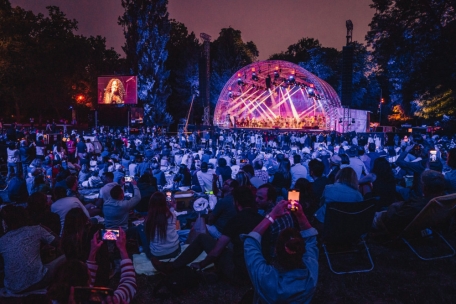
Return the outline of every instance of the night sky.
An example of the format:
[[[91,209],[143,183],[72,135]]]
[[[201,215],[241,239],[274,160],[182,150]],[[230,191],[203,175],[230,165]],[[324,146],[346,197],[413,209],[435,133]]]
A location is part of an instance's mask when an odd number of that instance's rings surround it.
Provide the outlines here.
[[[198,37],[201,31],[211,35],[213,39],[217,38],[221,28],[230,26],[241,31],[244,42],[252,40],[258,47],[260,54],[259,59],[263,60],[268,58],[271,54],[286,50],[289,45],[297,42],[300,38],[307,37],[318,39],[324,47],[334,47],[340,50],[345,43],[346,29],[344,20],[351,19],[354,25],[353,41],[363,42],[370,22],[375,11],[369,7],[371,0],[245,0],[169,0],[168,10],[171,18],[185,24],[190,31],[194,31]],[[121,46],[125,43],[122,29],[117,23],[117,17],[124,13],[119,0],[10,0],[13,6],[20,6],[35,13],[46,13],[45,6],[52,5],[58,6],[69,18],[76,19],[79,23],[79,34],[86,35],[100,35],[106,37],[108,47],[114,47],[120,54],[124,55]]]

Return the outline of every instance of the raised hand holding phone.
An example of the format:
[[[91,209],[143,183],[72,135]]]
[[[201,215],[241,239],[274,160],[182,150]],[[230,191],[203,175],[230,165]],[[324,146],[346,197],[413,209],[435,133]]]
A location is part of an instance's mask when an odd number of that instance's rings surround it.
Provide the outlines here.
[[[97,231],[93,236],[91,240],[91,247],[88,259],[90,261],[95,261],[97,252],[101,247],[103,243],[103,241],[101,240],[99,240],[99,232]]]

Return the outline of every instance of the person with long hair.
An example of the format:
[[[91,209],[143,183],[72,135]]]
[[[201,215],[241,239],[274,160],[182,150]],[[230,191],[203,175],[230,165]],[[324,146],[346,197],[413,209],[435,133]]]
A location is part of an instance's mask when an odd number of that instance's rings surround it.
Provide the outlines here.
[[[104,242],[99,240],[99,234],[95,233],[91,240],[90,252],[86,263],[76,259],[69,259],[59,267],[52,283],[48,290],[48,297],[55,303],[63,304],[64,303],[75,303],[75,286],[88,287],[93,287],[98,269],[96,260],[98,252]],[[120,303],[129,303],[136,293],[136,279],[133,264],[127,253],[126,246],[126,236],[124,231],[119,226],[119,236],[116,241],[116,245],[119,250],[121,259],[120,268],[121,266],[120,283],[113,296],[103,300],[109,303],[119,304]],[[101,258],[107,259],[107,255]]]
[[[281,231],[275,247],[277,257],[275,266],[270,265],[263,255],[261,244],[262,236],[277,219],[288,214],[288,201],[282,200],[272,210],[248,235],[241,236],[244,241],[244,256],[248,271],[254,290],[254,303],[310,303],[316,288],[318,277],[318,250],[316,238],[317,232],[309,223],[301,207],[297,205],[294,213],[299,225],[300,231],[294,228],[287,228]]]
[[[390,205],[395,201],[396,185],[396,181],[390,164],[387,159],[383,157],[379,157],[373,162],[373,166],[370,173],[364,177],[360,179],[359,183],[360,185],[368,183],[372,183],[372,192],[370,192],[364,197],[379,197],[379,206],[386,207]]]
[[[123,104],[126,94],[123,84],[118,78],[112,78],[108,83],[105,89],[104,95],[103,98],[103,103],[106,104]]]
[[[325,214],[326,208],[326,204],[332,202],[345,202],[347,203],[364,201],[359,189],[358,180],[356,172],[350,167],[345,167],[338,172],[336,176],[336,183],[328,185],[325,188],[322,196],[320,202],[321,207],[316,211],[315,217],[320,223],[324,223]]]
[[[173,212],[168,207],[165,194],[161,192],[155,192],[150,199],[148,212],[144,224],[139,226],[139,232],[143,248],[144,251],[149,259],[154,258],[160,259],[175,258],[181,251],[178,235],[176,229],[176,221],[177,219]]]

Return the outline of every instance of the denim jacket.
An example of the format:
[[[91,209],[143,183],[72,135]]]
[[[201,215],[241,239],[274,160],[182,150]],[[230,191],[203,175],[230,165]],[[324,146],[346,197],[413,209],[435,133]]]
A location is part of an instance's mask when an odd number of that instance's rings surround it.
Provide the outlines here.
[[[314,227],[300,232],[305,241],[306,251],[303,255],[302,259],[305,267],[296,269],[289,271],[281,271],[268,264],[262,254],[261,249],[261,237],[258,233],[254,232],[241,236],[244,240],[245,261],[247,266],[250,278],[254,287],[255,293],[254,303],[310,303],[316,288],[318,277],[318,251],[316,238],[317,232]]]

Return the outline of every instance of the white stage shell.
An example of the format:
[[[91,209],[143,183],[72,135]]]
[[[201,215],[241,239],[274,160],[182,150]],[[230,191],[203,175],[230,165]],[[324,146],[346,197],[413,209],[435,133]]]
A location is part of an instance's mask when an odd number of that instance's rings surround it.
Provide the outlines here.
[[[303,68],[290,62],[275,60],[270,60],[253,63],[239,70],[228,80],[220,94],[214,113],[214,125],[222,128],[241,127],[270,128],[311,129],[334,130],[337,126],[340,115],[337,109],[341,107],[341,102],[336,92],[329,84]]]

